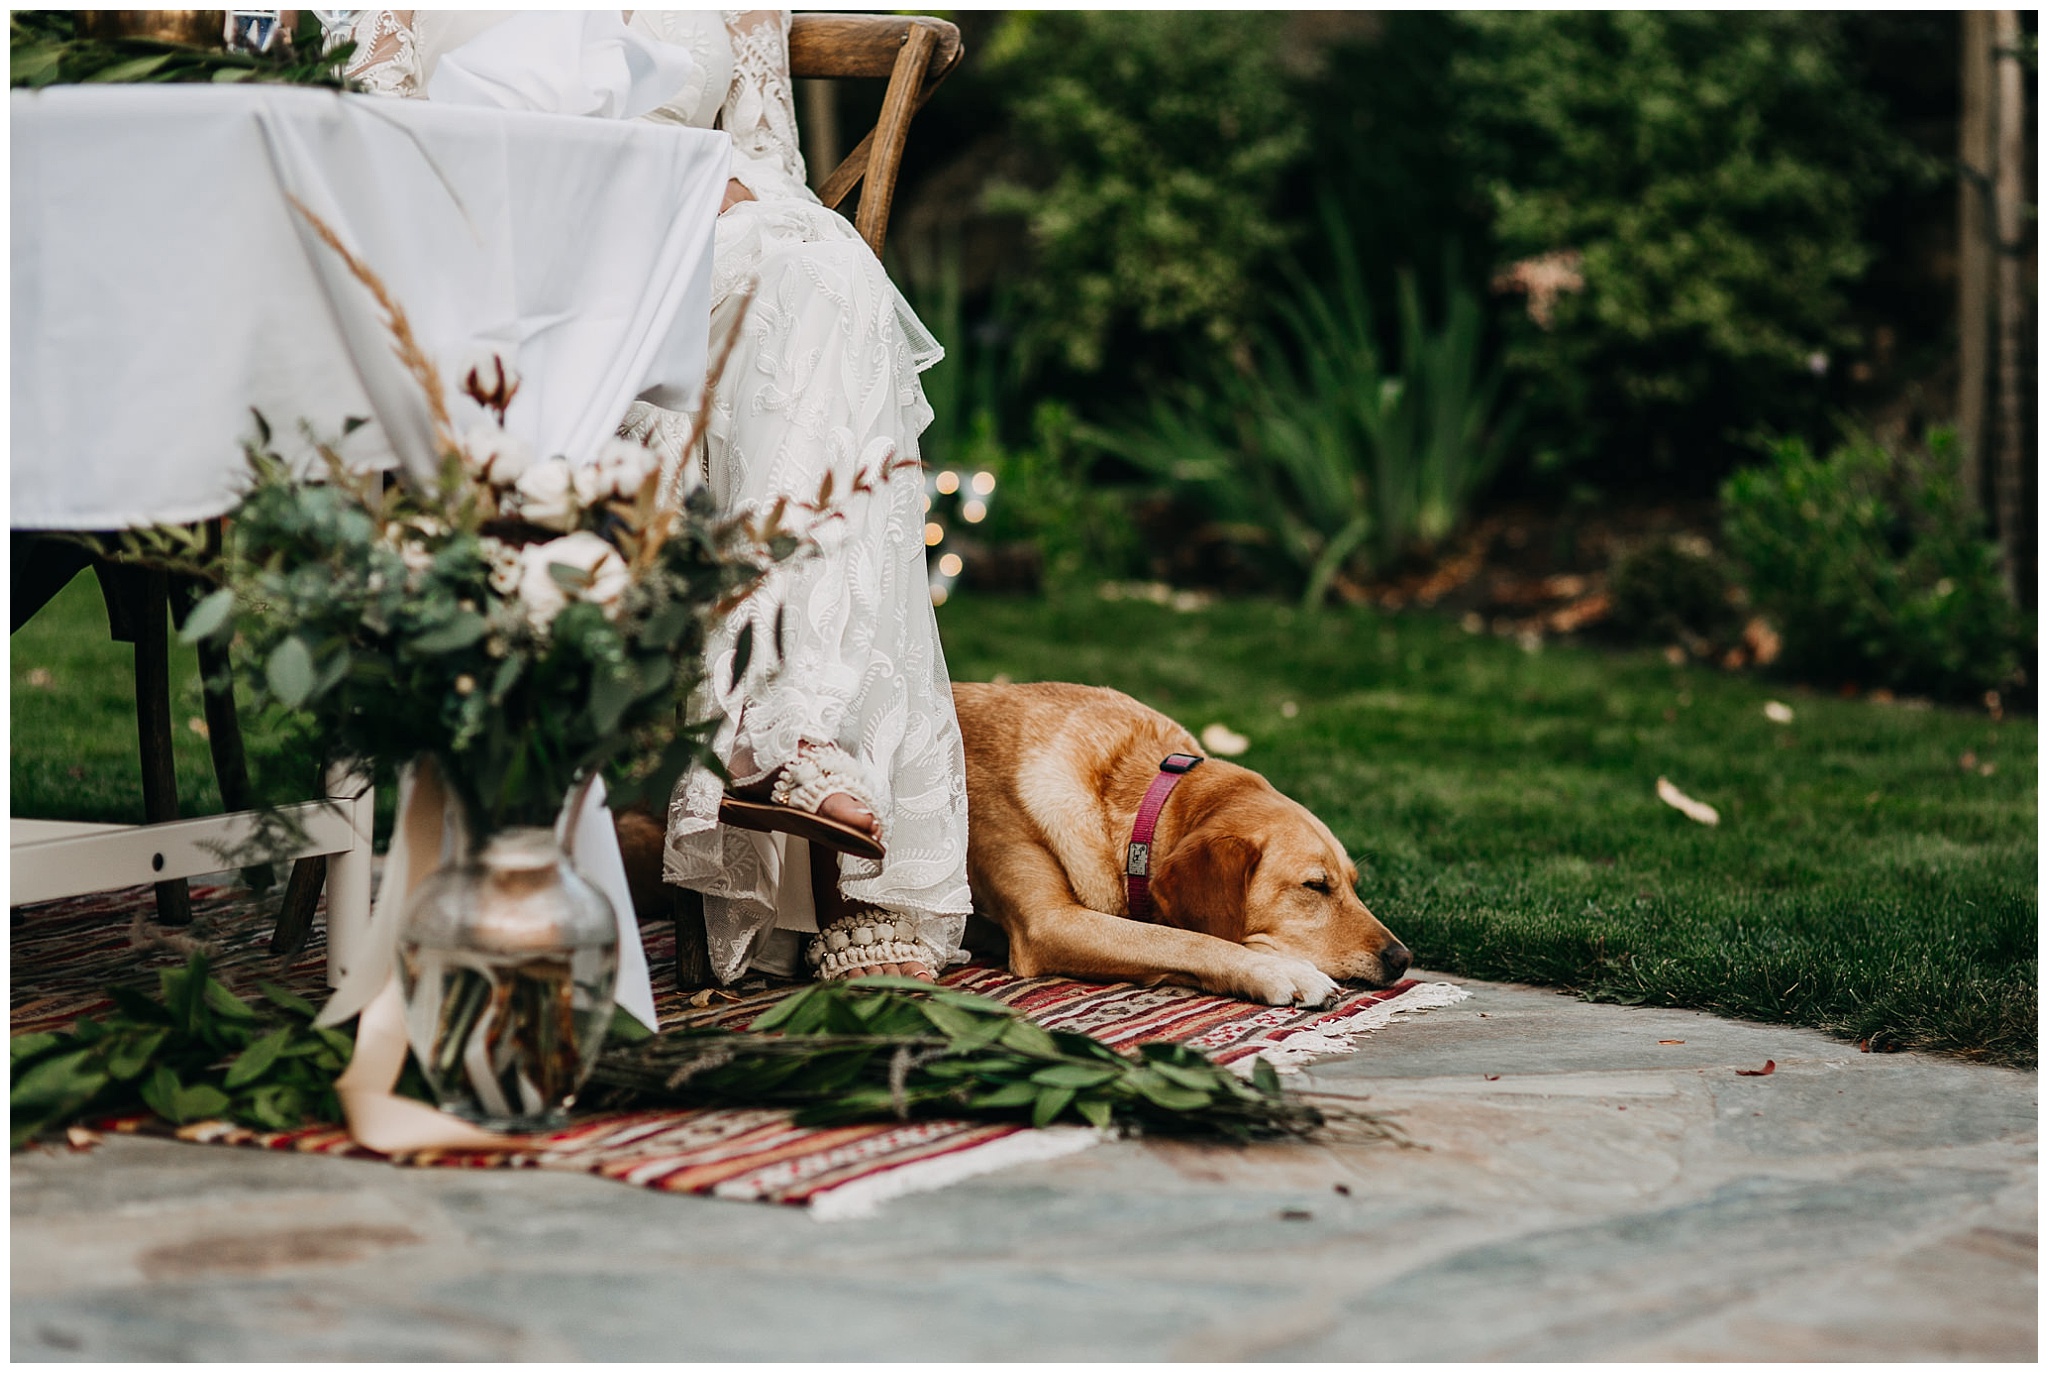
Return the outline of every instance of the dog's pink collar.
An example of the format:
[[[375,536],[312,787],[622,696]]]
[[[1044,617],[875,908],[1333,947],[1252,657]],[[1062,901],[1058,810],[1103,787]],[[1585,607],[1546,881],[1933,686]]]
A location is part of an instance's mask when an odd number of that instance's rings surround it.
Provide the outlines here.
[[[1184,775],[1203,760],[1200,756],[1176,753],[1164,759],[1143,798],[1135,820],[1126,858],[1127,913],[1134,919],[1147,920],[1151,917],[1152,903],[1150,892],[1151,846],[1157,820],[1171,792]]]

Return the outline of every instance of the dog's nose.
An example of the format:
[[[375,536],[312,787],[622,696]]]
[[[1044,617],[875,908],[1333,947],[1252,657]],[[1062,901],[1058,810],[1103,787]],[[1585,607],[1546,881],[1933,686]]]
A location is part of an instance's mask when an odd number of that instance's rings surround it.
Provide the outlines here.
[[[1403,945],[1397,942],[1382,949],[1378,955],[1384,974],[1390,981],[1400,978],[1413,963],[1412,953]]]

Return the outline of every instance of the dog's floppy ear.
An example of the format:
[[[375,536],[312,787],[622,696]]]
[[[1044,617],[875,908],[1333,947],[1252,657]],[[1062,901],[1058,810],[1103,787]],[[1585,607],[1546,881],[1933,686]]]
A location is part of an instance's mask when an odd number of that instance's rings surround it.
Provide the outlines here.
[[[1151,883],[1158,923],[1203,933],[1233,941],[1241,941],[1246,931],[1246,905],[1251,877],[1259,858],[1259,847],[1241,836],[1197,831],[1183,838],[1163,859]]]

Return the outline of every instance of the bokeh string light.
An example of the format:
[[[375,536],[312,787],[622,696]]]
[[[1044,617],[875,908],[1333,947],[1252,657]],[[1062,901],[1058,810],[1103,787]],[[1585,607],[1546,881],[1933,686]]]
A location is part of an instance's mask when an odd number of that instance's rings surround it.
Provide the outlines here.
[[[945,604],[963,572],[966,562],[958,551],[937,552],[959,525],[976,525],[986,520],[997,481],[994,473],[984,470],[966,474],[950,468],[927,473],[923,505],[926,520],[924,538],[927,549],[933,551],[929,565],[930,594],[933,606]]]

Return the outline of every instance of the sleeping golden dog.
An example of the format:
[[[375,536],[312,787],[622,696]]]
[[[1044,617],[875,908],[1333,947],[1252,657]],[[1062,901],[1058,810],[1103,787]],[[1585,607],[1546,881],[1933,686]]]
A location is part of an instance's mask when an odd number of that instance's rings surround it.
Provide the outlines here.
[[[1126,877],[1127,849],[1142,800],[1170,754],[1200,755],[1196,739],[1171,720],[1116,691],[1067,684],[989,685],[957,683],[952,690],[966,751],[969,807],[969,878],[977,913],[997,923],[1008,937],[1008,966],[1017,974],[1178,983],[1276,1005],[1325,1003],[1343,979],[1387,986],[1406,971],[1412,956],[1355,895],[1356,869],[1327,826],[1251,770],[1210,758],[1182,774],[1159,811],[1148,857],[1150,920],[1131,919]]]

